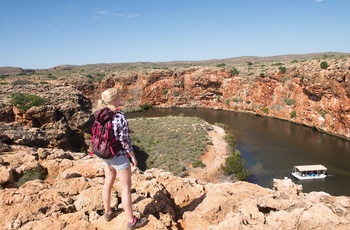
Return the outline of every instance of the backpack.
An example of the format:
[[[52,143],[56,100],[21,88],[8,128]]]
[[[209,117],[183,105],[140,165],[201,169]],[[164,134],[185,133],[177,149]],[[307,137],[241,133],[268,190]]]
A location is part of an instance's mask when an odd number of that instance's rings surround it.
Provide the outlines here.
[[[114,134],[112,120],[114,116],[116,116],[120,112],[114,113],[108,108],[104,108],[99,110],[94,113],[94,121],[92,125],[91,148],[90,156],[94,154],[101,158],[106,159],[114,157],[122,148],[121,141],[117,140]]]

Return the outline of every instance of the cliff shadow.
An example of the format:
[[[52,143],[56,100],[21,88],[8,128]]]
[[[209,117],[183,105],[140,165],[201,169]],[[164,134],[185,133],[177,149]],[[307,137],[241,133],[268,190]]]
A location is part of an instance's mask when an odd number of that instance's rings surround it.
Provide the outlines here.
[[[146,162],[149,156],[148,154],[136,145],[133,145],[133,149],[135,154],[135,156],[138,162],[138,168],[142,171],[144,171],[148,169],[147,163]]]

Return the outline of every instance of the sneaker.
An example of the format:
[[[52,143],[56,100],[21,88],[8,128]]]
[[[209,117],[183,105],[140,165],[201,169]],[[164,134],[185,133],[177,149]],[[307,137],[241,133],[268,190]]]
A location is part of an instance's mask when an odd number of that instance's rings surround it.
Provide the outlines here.
[[[117,216],[118,212],[115,210],[113,208],[109,214],[108,213],[104,214],[105,221],[109,222],[114,218]]]
[[[134,218],[133,223],[128,223],[128,228],[129,230],[134,229],[140,228],[144,226],[148,223],[148,220],[145,218],[136,218],[134,215]]]

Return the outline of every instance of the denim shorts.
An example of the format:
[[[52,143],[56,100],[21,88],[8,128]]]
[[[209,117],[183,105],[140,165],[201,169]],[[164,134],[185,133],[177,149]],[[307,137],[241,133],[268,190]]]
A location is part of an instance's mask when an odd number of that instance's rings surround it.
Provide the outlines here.
[[[130,167],[130,163],[128,155],[119,155],[121,156],[116,156],[112,158],[108,159],[103,159],[104,163],[104,165],[109,165],[113,167],[114,169],[119,170],[123,170],[129,167]]]

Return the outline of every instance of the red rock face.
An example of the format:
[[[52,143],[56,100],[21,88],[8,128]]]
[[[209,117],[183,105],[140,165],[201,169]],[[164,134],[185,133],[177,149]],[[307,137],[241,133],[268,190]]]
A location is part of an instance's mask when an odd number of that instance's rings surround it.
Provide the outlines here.
[[[350,61],[338,59],[328,61],[328,68],[323,70],[320,66],[320,61],[311,61],[287,65],[285,73],[274,67],[268,67],[262,75],[258,68],[251,71],[242,66],[238,75],[233,75],[228,67],[224,68],[208,67],[195,67],[178,70],[153,70],[148,73],[141,73],[121,77],[114,76],[113,81],[125,92],[123,96],[127,102],[126,106],[131,107],[140,104],[150,104],[156,107],[201,107],[249,112],[290,121],[312,127],[331,134],[350,139]]]

